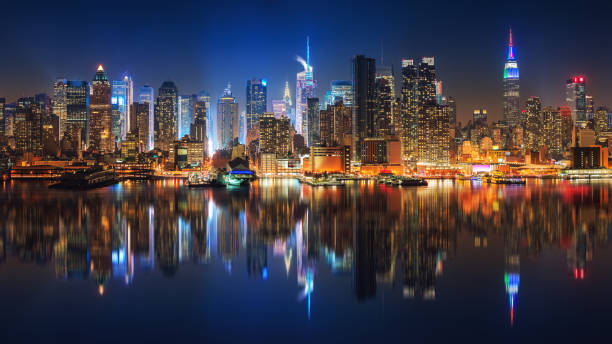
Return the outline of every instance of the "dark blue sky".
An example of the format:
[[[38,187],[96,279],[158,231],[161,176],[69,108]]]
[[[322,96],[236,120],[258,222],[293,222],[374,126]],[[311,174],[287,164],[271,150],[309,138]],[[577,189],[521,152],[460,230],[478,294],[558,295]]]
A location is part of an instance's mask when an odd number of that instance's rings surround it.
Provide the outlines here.
[[[612,103],[612,70],[610,66],[612,47],[611,5],[605,2],[469,1],[404,1],[400,3],[380,1],[248,1],[185,2],[177,1],[113,1],[45,2],[13,1],[3,5],[0,21],[0,96],[12,100],[19,96],[50,91],[53,80],[61,76],[76,79],[92,79],[98,63],[102,63],[111,78],[119,78],[124,71],[131,72],[136,87],[146,83],[157,89],[164,79],[174,80],[182,95],[207,89],[215,99],[229,81],[244,110],[246,78],[265,77],[269,80],[268,99],[280,99],[285,80],[289,80],[294,97],[295,74],[301,70],[294,55],[305,55],[305,37],[311,36],[311,54],[315,77],[319,83],[318,94],[322,97],[333,79],[350,79],[351,57],[359,53],[379,59],[383,41],[385,64],[394,64],[398,80],[400,59],[406,57],[435,56],[439,75],[444,83],[444,94],[456,96],[460,119],[466,119],[474,108],[485,107],[494,118],[502,117],[502,76],[508,27],[512,25],[521,76],[521,101],[532,95],[541,96],[544,104],[558,106],[563,100],[564,82],[573,72],[587,75],[587,92],[593,95],[597,106]]]

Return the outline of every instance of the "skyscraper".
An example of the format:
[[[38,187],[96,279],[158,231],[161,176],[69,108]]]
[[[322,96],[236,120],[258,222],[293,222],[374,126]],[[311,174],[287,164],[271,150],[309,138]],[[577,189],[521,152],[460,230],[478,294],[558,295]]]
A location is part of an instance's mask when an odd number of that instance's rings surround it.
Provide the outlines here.
[[[180,139],[186,135],[190,135],[190,131],[191,125],[193,121],[193,111],[195,102],[197,99],[197,95],[183,95],[179,97],[179,103],[178,126],[178,139]]]
[[[224,95],[218,100],[217,107],[217,141],[217,149],[225,149],[230,147],[233,140],[239,138],[239,121],[238,104],[232,94],[230,85],[224,90]]]
[[[204,152],[204,157],[208,156],[208,145],[207,122],[207,113],[208,109],[205,101],[195,100],[193,107],[193,122],[190,126],[190,137],[194,140],[203,142]]]
[[[89,145],[89,122],[90,120],[89,111],[90,91],[88,82],[76,80],[68,80],[66,88],[66,124],[63,138],[68,131],[69,140],[73,146],[74,153],[80,152],[83,146]]]
[[[160,87],[156,101],[154,113],[155,113],[155,148],[159,149],[163,151],[168,151],[173,142],[177,139],[178,113],[178,90],[175,84],[171,81],[164,81]]]
[[[150,127],[151,123],[150,118],[153,114],[150,110],[149,102],[135,102],[130,105],[131,124],[130,125],[131,130],[130,133],[134,133],[138,142],[139,151],[148,151],[151,144]]]
[[[258,126],[259,118],[263,113],[267,111],[267,79],[252,79],[247,81],[246,96],[246,130],[253,129]]]
[[[90,112],[89,146],[103,154],[113,153],[115,148],[112,133],[112,119],[111,96],[111,85],[102,66],[103,65],[99,65],[91,85]]]
[[[6,101],[5,98],[0,98],[0,138],[5,137],[6,134],[5,129],[5,105]]]
[[[330,91],[326,94],[324,106],[331,105],[340,100],[342,100],[345,106],[352,106],[352,84],[350,81],[342,80],[335,80],[330,83]]]
[[[132,130],[130,126],[135,121],[131,119],[130,105],[134,102],[133,93],[133,82],[131,78],[128,74],[125,74],[121,80],[114,80],[112,83],[112,98],[111,98],[113,118],[113,138],[120,141],[125,139],[128,132]]]
[[[542,104],[540,98],[533,96],[527,100],[525,107],[526,111],[525,122],[525,143],[527,150],[535,152],[537,151],[543,142],[542,135]]]
[[[503,78],[504,88],[504,119],[510,127],[512,127],[521,124],[520,98],[519,86],[520,84],[518,64],[513,52],[513,44],[512,31],[510,28],[509,38],[508,53],[504,68],[504,74]]]
[[[555,159],[561,159],[563,154],[562,125],[562,118],[559,111],[552,107],[544,107],[542,110],[542,142],[547,148],[550,156]]]
[[[316,97],[315,93],[316,83],[313,76],[313,68],[310,63],[309,37],[307,40],[307,57],[305,62],[301,57],[298,56],[297,61],[301,63],[304,69],[303,71],[297,74],[296,85],[296,95],[295,120],[296,132],[304,137],[307,145],[309,144],[307,141],[307,134],[309,126],[307,116],[305,116],[307,105],[307,99]]]
[[[149,151],[154,149],[154,136],[155,132],[154,121],[154,92],[153,88],[147,85],[145,85],[139,89],[138,101],[141,103],[147,103],[149,107],[149,117],[148,115],[149,122],[148,129],[149,137],[147,141],[148,146],[143,149]]]
[[[59,78],[54,82],[53,89],[54,91],[53,96],[52,113],[59,117],[59,137],[57,138],[58,142],[63,136],[63,134],[66,128],[67,111],[66,96],[67,80],[64,78]]]
[[[449,107],[446,105],[439,105],[437,102],[436,84],[438,80],[436,76],[435,66],[433,57],[423,57],[421,62],[418,66],[416,113],[417,162],[425,164],[444,166],[448,164],[449,160]]]
[[[587,104],[586,99],[586,78],[581,75],[575,75],[566,82],[566,105],[570,108],[575,127],[583,127],[586,123],[587,118],[586,117]]]
[[[283,116],[287,116],[287,105],[285,101],[286,100],[273,100],[272,103],[272,111],[274,114],[276,118],[280,118]]]
[[[375,59],[366,57],[362,55],[356,55],[353,59],[353,70],[352,74],[353,92],[353,161],[358,162],[361,156],[361,142],[364,138],[373,137],[375,133],[376,103],[376,93],[375,82],[376,64]]]
[[[402,159],[405,163],[414,164],[417,160],[417,102],[418,70],[412,59],[402,59],[402,82],[400,100],[400,118],[401,124],[400,133],[401,151]]]
[[[29,152],[37,156],[42,156],[42,137],[43,109],[40,103],[36,102],[32,97],[18,99],[16,106],[15,119],[15,138],[16,150],[21,153]]]
[[[320,108],[319,98],[307,98],[307,116],[309,125],[309,129],[307,133],[307,141],[309,146],[313,146],[319,144],[320,140],[319,116]]]
[[[259,149],[260,153],[264,154],[271,153],[276,153],[276,119],[272,113],[265,113],[261,115],[261,120],[259,124],[259,130],[260,134],[259,139]]]
[[[376,73],[375,85],[376,89],[376,113],[374,121],[375,126],[374,135],[380,137],[391,134],[395,132],[395,124],[400,121],[397,117],[395,87],[395,81],[392,67],[388,66],[376,66]]]
[[[285,103],[287,115],[288,116],[290,120],[292,125],[295,127],[295,114],[293,106],[292,99],[290,93],[289,84],[287,80],[286,82],[283,97],[283,99]]]

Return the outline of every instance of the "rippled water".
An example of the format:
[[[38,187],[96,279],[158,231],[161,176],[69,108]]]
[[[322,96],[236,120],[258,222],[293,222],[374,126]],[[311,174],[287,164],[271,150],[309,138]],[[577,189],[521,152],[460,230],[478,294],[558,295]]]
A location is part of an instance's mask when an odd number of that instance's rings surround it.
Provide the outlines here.
[[[425,188],[397,188],[364,181],[337,188],[312,188],[292,180],[259,180],[246,189],[188,189],[178,180],[150,182],[124,182],[112,187],[84,192],[48,190],[43,182],[7,182],[0,186],[0,327],[4,340],[31,342],[112,342],[208,341],[213,342],[320,342],[400,340],[404,342],[439,341],[505,342],[528,341],[559,342],[608,341],[607,324],[612,318],[612,251],[609,244],[611,183],[586,184],[530,181],[527,186],[501,186],[460,182],[434,182]]]

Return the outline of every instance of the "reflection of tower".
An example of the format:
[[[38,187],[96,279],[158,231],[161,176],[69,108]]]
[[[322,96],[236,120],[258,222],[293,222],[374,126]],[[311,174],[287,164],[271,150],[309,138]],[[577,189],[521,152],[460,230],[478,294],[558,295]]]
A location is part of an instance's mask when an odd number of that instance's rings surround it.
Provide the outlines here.
[[[266,280],[268,276],[267,255],[267,249],[265,244],[261,238],[260,234],[253,230],[249,230],[246,235],[246,247],[247,271],[249,278],[257,278],[259,277]]]
[[[240,238],[239,237],[239,230],[238,221],[229,209],[217,208],[217,219],[216,223],[217,233],[217,246],[218,252],[226,266],[228,272],[231,272],[232,263],[238,254]]]
[[[592,243],[592,239],[588,231],[587,225],[583,223],[580,227],[575,230],[572,244],[567,253],[568,268],[572,271],[573,275],[576,280],[585,278],[585,271],[587,260],[591,255]]]
[[[315,272],[314,263],[309,260],[309,250],[308,243],[310,242],[308,237],[308,213],[307,211],[304,222],[299,221],[296,226],[296,253],[297,277],[298,285],[304,288],[301,293],[300,298],[307,298],[307,307],[308,317],[310,320],[311,310],[311,296],[314,286],[314,274]]]
[[[513,326],[514,321],[516,297],[518,293],[520,278],[520,256],[519,252],[520,232],[518,228],[511,228],[513,227],[507,229],[505,240],[505,246],[504,250],[505,254],[505,272],[504,279],[507,293],[509,297],[510,315],[510,322]]]

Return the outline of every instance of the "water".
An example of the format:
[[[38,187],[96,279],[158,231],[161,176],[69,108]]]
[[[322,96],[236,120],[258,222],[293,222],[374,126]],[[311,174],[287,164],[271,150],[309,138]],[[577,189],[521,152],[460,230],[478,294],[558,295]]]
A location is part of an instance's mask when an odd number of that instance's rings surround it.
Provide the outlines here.
[[[41,182],[9,182],[2,184],[0,195],[0,305],[0,327],[4,342],[159,342],[163,341],[252,342],[320,342],[400,340],[406,342],[470,341],[475,342],[566,342],[606,340],[612,307],[612,251],[609,244],[610,222],[610,183],[529,182],[527,186],[501,186],[460,182],[434,182],[425,188],[396,188],[368,182],[355,183],[343,188],[312,188],[291,180],[259,180],[248,189],[188,189],[179,180],[151,182],[124,182],[116,186],[85,192],[50,190]]]

